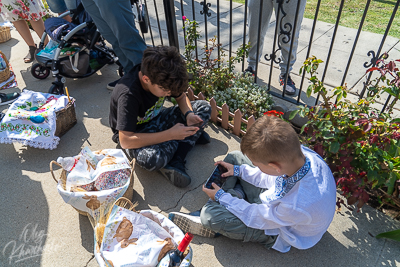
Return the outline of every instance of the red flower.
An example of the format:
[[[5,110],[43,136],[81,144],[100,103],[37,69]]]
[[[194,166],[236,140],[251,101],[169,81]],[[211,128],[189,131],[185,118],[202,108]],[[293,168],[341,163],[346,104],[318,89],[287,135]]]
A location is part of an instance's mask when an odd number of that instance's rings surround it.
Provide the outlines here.
[[[182,18],[184,21],[188,19],[187,18],[186,16],[182,16]]]
[[[283,114],[285,113],[281,112],[275,110],[271,110],[264,113],[264,115],[270,116],[274,116],[279,117],[283,116]]]

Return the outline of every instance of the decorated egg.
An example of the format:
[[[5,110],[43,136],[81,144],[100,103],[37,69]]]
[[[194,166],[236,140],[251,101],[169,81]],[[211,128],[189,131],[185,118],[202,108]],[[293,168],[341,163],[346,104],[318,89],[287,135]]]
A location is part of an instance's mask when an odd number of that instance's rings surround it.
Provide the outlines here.
[[[30,116],[30,120],[34,123],[43,123],[45,120],[45,118],[41,116]]]

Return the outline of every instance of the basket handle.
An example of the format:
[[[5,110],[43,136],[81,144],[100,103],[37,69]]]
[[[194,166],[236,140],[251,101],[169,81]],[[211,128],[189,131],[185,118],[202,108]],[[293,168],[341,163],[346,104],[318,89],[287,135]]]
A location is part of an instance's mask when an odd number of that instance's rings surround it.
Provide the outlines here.
[[[132,180],[135,166],[136,159],[134,157],[130,163],[131,169],[130,179]]]
[[[6,63],[6,66],[9,67],[9,62],[7,58],[4,53],[0,50],[0,53],[2,57]]]
[[[52,176],[56,183],[58,183],[58,181],[55,177],[54,173],[53,172],[53,164],[55,164],[60,167],[62,168],[62,165],[61,165],[57,162],[53,160],[50,162],[50,171]]]

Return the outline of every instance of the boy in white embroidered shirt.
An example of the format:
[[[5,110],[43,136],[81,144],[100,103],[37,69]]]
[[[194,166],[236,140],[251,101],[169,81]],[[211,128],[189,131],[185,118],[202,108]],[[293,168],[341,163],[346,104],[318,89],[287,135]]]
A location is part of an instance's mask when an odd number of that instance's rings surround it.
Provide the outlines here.
[[[243,138],[240,146],[242,152],[236,151],[228,154],[224,160],[214,164],[222,164],[228,171],[221,175],[228,178],[222,188],[213,183],[213,189],[209,189],[203,186],[203,191],[211,198],[200,211],[189,214],[175,212],[169,213],[169,218],[185,232],[190,232],[198,235],[210,237],[221,234],[230,238],[248,242],[259,242],[267,248],[272,248],[282,252],[288,252],[291,246],[301,249],[306,249],[315,245],[321,238],[328,228],[334,216],[336,199],[336,184],[330,169],[320,156],[308,148],[301,146],[297,135],[293,128],[286,122],[274,116],[264,116],[256,121]]]

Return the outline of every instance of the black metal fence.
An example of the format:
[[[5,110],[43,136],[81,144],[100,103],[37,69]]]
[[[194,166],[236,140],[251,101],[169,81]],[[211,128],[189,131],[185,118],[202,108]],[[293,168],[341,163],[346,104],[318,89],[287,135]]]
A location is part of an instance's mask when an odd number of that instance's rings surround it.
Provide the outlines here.
[[[363,97],[365,93],[365,84],[372,79],[371,73],[366,75],[366,69],[375,65],[384,52],[393,53],[393,59],[400,58],[400,44],[398,39],[389,36],[389,32],[397,16],[400,0],[389,0],[384,2],[392,4],[393,8],[389,21],[380,21],[381,27],[385,29],[383,34],[374,34],[363,31],[363,27],[371,9],[371,0],[365,0],[365,5],[362,16],[357,29],[350,29],[340,25],[341,19],[345,19],[342,13],[346,0],[339,0],[339,9],[336,14],[336,22],[332,24],[319,21],[319,14],[322,0],[317,1],[313,19],[303,19],[301,29],[297,28],[296,21],[302,18],[301,2],[307,0],[274,0],[275,8],[275,21],[272,17],[266,37],[257,34],[257,58],[261,55],[261,61],[257,62],[255,67],[256,71],[255,82],[267,84],[269,92],[274,96],[296,104],[303,104],[314,105],[318,103],[319,96],[307,98],[304,91],[308,86],[308,81],[305,74],[298,74],[303,61],[311,55],[315,55],[324,61],[323,70],[319,70],[320,80],[330,87],[342,86],[346,84],[352,91],[355,97]],[[239,45],[247,43],[249,31],[248,18],[249,1],[254,9],[254,1],[259,7],[259,11],[271,0],[245,0],[244,4],[235,3],[231,0],[197,0],[144,0],[148,8],[150,27],[150,31],[144,37],[148,44],[157,45],[170,45],[178,47],[182,53],[186,43],[185,39],[186,35],[182,18],[184,16],[199,23],[202,39],[197,42],[196,59],[201,55],[203,46],[207,46],[209,37],[216,37],[217,43],[221,43],[230,58]],[[299,43],[296,53],[297,57],[290,75],[295,82],[299,91],[295,97],[286,96],[277,79],[281,59],[279,55],[282,49],[282,43],[289,47],[289,56],[292,52],[295,41]],[[258,25],[250,25],[260,30],[264,21],[263,12],[258,12]],[[293,9],[295,5],[295,12],[290,21],[286,17],[288,8]],[[264,48],[259,52],[261,38],[265,38]],[[391,100],[388,95],[382,104],[383,108]],[[248,64],[244,61],[239,67],[243,72]],[[293,35],[297,29],[300,33],[300,39]],[[287,69],[289,69],[289,60],[287,60]]]

